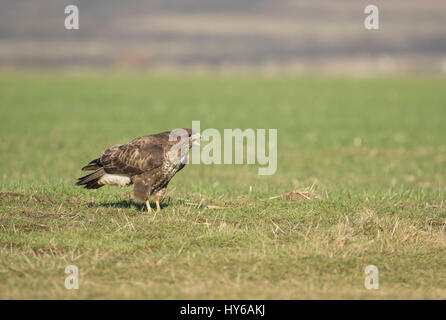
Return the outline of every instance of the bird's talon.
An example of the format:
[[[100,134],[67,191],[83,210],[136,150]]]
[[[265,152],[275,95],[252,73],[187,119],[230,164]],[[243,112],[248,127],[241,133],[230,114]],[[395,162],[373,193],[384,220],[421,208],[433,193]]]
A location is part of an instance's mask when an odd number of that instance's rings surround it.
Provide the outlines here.
[[[153,212],[152,211],[149,200],[146,201],[147,210],[149,214]]]

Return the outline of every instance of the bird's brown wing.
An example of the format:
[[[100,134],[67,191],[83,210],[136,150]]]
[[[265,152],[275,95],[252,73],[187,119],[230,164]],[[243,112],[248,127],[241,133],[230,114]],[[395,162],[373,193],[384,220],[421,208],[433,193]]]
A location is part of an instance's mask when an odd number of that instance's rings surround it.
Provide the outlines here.
[[[136,139],[126,144],[112,147],[105,151],[101,158],[101,163],[106,173],[115,174],[123,174],[131,176],[138,175],[148,171],[152,170],[161,166],[164,159],[164,151],[162,141],[151,136],[145,136]]]

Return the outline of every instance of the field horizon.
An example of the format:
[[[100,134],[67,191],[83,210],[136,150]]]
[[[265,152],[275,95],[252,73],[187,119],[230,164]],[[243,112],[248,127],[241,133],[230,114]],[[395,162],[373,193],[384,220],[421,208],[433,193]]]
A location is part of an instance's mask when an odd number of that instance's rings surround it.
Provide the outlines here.
[[[1,70],[0,75],[0,168],[0,299],[446,299],[446,182],[446,111],[445,76],[409,75],[378,77],[346,77],[338,76],[163,73],[112,71]],[[258,176],[258,165],[188,165],[171,180],[160,213],[147,214],[143,205],[131,200],[132,188],[105,187],[92,192],[74,185],[83,165],[100,156],[107,147],[127,142],[139,136],[190,126],[193,120],[201,120],[201,128],[251,128],[278,129],[278,168],[273,176]],[[364,267],[375,264],[379,271],[379,290],[366,290]],[[79,290],[65,289],[65,267],[75,264],[79,269]]]

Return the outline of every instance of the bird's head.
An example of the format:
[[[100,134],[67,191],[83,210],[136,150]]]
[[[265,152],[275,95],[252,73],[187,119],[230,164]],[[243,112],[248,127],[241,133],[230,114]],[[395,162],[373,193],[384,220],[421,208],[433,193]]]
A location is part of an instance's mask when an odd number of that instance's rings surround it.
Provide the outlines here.
[[[170,132],[170,139],[171,143],[175,144],[178,143],[183,144],[188,143],[190,148],[193,146],[199,146],[201,137],[200,133],[193,130],[189,128],[184,128],[180,129],[176,129]]]
[[[169,143],[171,146],[169,152],[170,161],[175,164],[186,164],[190,148],[194,145],[200,145],[199,141],[201,137],[199,133],[194,131],[191,129],[182,128],[184,129],[178,129],[172,130],[169,134]]]
[[[199,146],[200,144],[201,137],[200,133],[195,131],[191,129],[184,129],[188,132],[189,144],[190,147],[195,146]]]

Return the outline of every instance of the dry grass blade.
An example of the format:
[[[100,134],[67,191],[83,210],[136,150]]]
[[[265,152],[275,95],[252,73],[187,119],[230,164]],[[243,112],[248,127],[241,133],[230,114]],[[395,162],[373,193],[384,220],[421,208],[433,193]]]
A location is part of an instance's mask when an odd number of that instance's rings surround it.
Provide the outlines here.
[[[28,195],[20,193],[6,192],[0,192],[0,199],[8,197],[11,197],[23,199],[31,199],[38,202],[44,202],[53,203],[51,200],[47,199],[44,200],[34,194]]]
[[[168,192],[167,193],[164,198],[166,198],[166,199],[175,192],[176,188],[175,186],[173,189],[172,189]]]
[[[206,208],[204,209],[229,209],[234,207],[228,206],[220,206],[212,205],[208,205],[204,207]]]
[[[315,198],[319,198],[314,192],[314,191],[310,189],[311,190],[306,191],[302,191],[294,190],[290,192],[280,195],[274,196],[269,198],[269,200],[277,199],[286,200],[309,200]]]
[[[439,204],[434,204],[426,203],[425,206],[427,208],[433,208],[437,209],[439,208],[443,208],[443,201]]]

